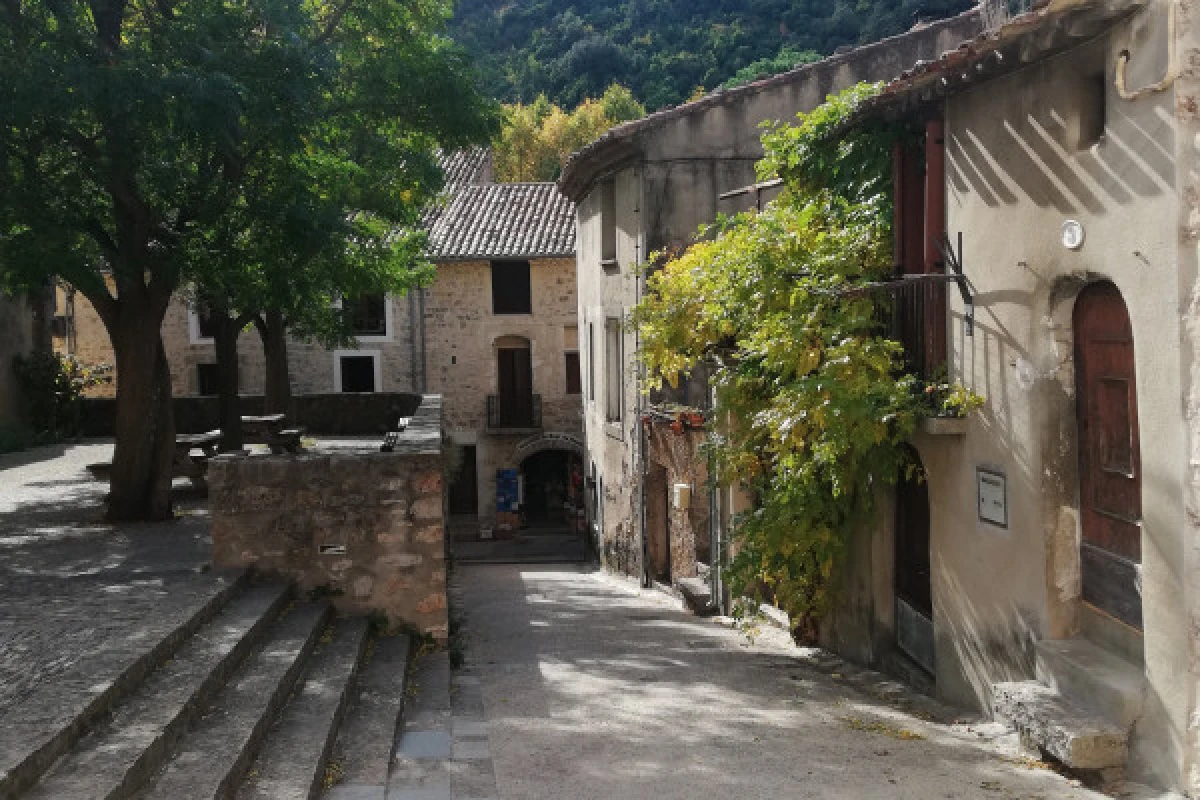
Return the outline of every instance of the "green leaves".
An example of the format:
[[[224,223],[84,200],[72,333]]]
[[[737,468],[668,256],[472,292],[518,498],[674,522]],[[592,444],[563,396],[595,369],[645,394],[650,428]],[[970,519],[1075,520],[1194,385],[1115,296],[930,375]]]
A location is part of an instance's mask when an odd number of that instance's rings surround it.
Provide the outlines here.
[[[730,570],[737,592],[765,592],[796,618],[812,622],[828,609],[849,537],[869,512],[875,484],[894,479],[904,459],[903,444],[915,428],[919,407],[914,378],[903,373],[902,347],[886,337],[874,299],[845,291],[888,276],[893,268],[889,194],[891,147],[902,131],[873,129],[831,136],[879,87],[861,86],[835,97],[794,126],[773,128],[763,136],[767,154],[759,173],[781,175],[786,191],[762,212],[719,221],[701,240],[648,276],[648,293],[636,312],[649,391],[674,382],[701,362],[707,363],[717,395],[717,435],[711,448],[716,480],[746,487],[759,501],[736,525],[737,553]]]

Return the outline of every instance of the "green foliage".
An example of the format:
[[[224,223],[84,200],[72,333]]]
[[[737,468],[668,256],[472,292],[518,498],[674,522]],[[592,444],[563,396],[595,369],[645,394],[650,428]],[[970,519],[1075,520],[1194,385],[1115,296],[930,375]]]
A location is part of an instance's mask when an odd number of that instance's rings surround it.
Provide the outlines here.
[[[23,397],[27,418],[34,433],[47,435],[52,438],[79,436],[81,431],[82,417],[82,400],[87,389],[110,382],[112,378],[112,367],[108,365],[86,365],[71,356],[63,356],[51,353],[36,353],[25,356],[19,355],[13,357],[12,369]]]
[[[790,71],[799,66],[819,61],[822,56],[814,50],[799,51],[785,45],[775,57],[759,59],[740,69],[728,80],[722,84],[722,88],[732,88],[777,74]]]
[[[718,87],[755,62],[765,62],[753,70],[793,67],[792,55],[812,52],[828,55],[840,46],[860,44],[903,32],[919,22],[968,10],[975,0],[746,0],[737,3],[709,0],[458,0],[450,34],[479,59],[485,92],[506,102],[530,102],[543,93],[553,102],[570,108],[615,82],[628,87],[653,110],[685,101],[697,86]]]
[[[675,382],[702,361],[707,362],[720,411],[710,446],[716,480],[746,487],[757,504],[737,522],[731,577],[735,592],[765,593],[811,634],[820,615],[828,609],[850,534],[871,512],[873,489],[881,481],[893,481],[905,466],[905,445],[921,413],[921,384],[903,371],[902,346],[886,337],[874,295],[845,291],[889,276],[892,269],[890,170],[881,168],[902,130],[883,128],[855,129],[830,136],[877,87],[861,86],[845,92],[791,126],[771,128],[764,137],[763,177],[775,173],[785,179],[785,192],[761,213],[720,220],[698,242],[648,277],[648,294],[635,312],[650,390]]]
[[[549,102],[543,94],[529,105],[518,104],[505,107],[504,125],[500,136],[493,146],[493,161],[496,179],[505,182],[536,181],[552,181],[557,179],[568,157],[617,124],[644,116],[646,111],[629,90],[614,84],[598,99],[587,98],[577,107],[569,112]]]

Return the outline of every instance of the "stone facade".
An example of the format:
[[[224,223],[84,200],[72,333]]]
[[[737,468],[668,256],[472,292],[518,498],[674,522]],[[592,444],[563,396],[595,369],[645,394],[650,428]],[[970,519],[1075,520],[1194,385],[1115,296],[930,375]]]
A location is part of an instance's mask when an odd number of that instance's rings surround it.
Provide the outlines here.
[[[385,614],[391,624],[447,641],[448,632],[441,432],[441,397],[426,396],[393,453],[382,453],[375,449],[337,449],[276,456],[222,456],[212,461],[209,471],[214,561],[218,566],[247,566],[295,581],[302,590],[329,589],[336,607],[351,614]]]
[[[40,309],[37,300],[22,296],[13,297],[0,293],[0,427],[18,425],[23,419],[22,398],[12,371],[13,357],[27,355],[36,349],[45,337],[40,334],[46,329],[40,327],[45,321],[44,309]]]

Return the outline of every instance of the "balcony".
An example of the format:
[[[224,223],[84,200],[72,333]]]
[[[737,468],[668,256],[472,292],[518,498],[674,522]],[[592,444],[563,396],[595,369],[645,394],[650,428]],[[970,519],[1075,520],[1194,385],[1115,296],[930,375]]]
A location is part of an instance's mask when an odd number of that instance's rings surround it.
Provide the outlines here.
[[[542,399],[540,395],[532,394],[528,395],[488,395],[487,400],[487,427],[490,432],[524,433],[541,431],[542,425]]]
[[[921,275],[894,282],[890,292],[890,303],[885,304],[891,337],[903,345],[907,371],[925,380],[932,380],[945,373],[947,361],[946,317],[948,276],[934,275]]]

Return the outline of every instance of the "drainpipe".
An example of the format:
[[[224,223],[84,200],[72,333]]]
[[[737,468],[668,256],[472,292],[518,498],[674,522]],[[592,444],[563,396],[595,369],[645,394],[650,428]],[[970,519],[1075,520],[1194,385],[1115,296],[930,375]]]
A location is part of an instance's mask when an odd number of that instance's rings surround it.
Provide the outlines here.
[[[425,314],[426,310],[426,289],[422,288],[418,290],[418,302],[420,333],[420,376],[419,393],[423,395],[428,391],[427,366],[427,343]]]
[[[421,390],[418,381],[418,360],[423,354],[418,352],[416,299],[413,292],[409,292],[407,299],[410,324],[410,385],[414,393],[420,394]]]
[[[644,376],[644,370],[639,357],[635,409],[635,424],[638,431],[639,496],[639,525],[640,529],[642,586],[648,589],[652,584],[649,566],[649,554],[647,530],[647,515],[646,486],[648,475],[648,459],[646,454],[648,445],[646,427],[642,421],[644,410],[644,400],[641,387]],[[638,207],[634,210],[638,220],[638,235],[635,239],[635,255],[634,264],[640,268],[642,260],[642,242],[645,235],[642,213],[642,208],[646,198],[645,174],[644,165],[638,169]],[[646,275],[640,270],[636,278],[635,293],[636,304],[640,304],[645,288]],[[640,351],[640,332],[635,328],[634,354],[636,359]]]

